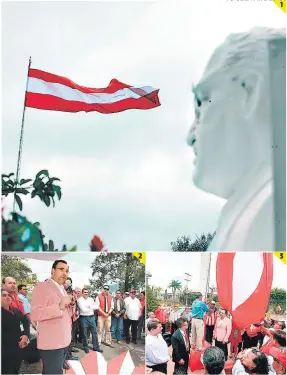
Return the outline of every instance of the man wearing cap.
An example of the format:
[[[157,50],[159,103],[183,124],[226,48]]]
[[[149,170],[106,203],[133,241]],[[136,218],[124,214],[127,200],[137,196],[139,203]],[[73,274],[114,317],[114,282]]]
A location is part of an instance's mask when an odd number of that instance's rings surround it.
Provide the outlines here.
[[[269,352],[273,359],[274,360],[272,365],[274,370],[275,370],[276,374],[286,374],[286,348],[282,347],[272,347]]]
[[[209,308],[203,300],[202,301],[203,297],[201,293],[193,303],[192,306],[192,348],[194,347],[195,343],[195,338],[196,340],[196,350],[201,352],[202,348],[202,344],[204,333],[204,323],[203,321],[205,312],[209,312]]]
[[[110,332],[111,324],[111,315],[114,308],[114,302],[112,297],[109,293],[109,287],[106,283],[103,287],[102,292],[98,294],[96,298],[96,302],[99,306],[98,311],[98,339],[100,343],[102,340],[103,328],[105,331],[106,341],[104,344],[112,348],[114,348],[111,341],[111,336]]]
[[[125,327],[126,329],[125,333],[126,343],[130,344],[130,335],[129,331],[131,326],[132,340],[133,344],[137,344],[137,333],[138,321],[141,314],[141,311],[142,307],[140,302],[138,298],[136,298],[136,290],[132,289],[130,292],[130,296],[125,299],[125,308],[126,310],[125,315],[127,319],[126,318],[126,323]]]

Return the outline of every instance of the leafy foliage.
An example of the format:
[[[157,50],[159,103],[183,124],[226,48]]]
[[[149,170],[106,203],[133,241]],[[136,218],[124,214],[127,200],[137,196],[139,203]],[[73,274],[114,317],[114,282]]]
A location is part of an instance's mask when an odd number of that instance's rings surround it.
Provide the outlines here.
[[[91,266],[93,278],[89,280],[93,290],[100,290],[105,283],[119,283],[119,288],[123,291],[127,291],[133,288],[140,290],[145,288],[145,266],[135,257],[130,253],[100,253],[94,260]]]
[[[60,181],[60,179],[55,177],[50,178],[48,170],[42,170],[36,174],[34,181],[31,179],[21,179],[19,182],[15,180],[13,172],[7,175],[2,174],[2,195],[7,196],[13,194],[21,212],[23,208],[23,203],[20,195],[26,195],[30,194],[31,198],[38,197],[48,208],[52,203],[55,207],[55,198],[61,199],[62,195],[61,187],[53,183],[56,181]],[[32,180],[34,182],[31,184]]]
[[[209,233],[207,235],[203,234],[198,237],[196,234],[196,238],[193,242],[190,237],[186,236],[178,237],[176,241],[175,242],[171,242],[171,247],[172,251],[177,252],[200,252],[207,251],[208,248],[211,242],[215,235],[215,231],[213,234]]]
[[[2,219],[2,251],[42,251],[44,250],[43,245],[43,236],[39,227],[39,223],[32,223],[27,220],[26,217],[17,214],[12,214],[12,219],[8,220]]]
[[[160,300],[157,297],[155,293],[148,284],[146,287],[146,313],[153,312],[157,309],[160,304]]]
[[[182,283],[180,281],[176,280],[172,280],[168,286],[168,287],[172,289],[173,299],[174,302],[175,300],[175,295],[176,291],[181,289],[182,287]]]
[[[60,250],[55,247],[54,242],[50,240],[45,244],[43,240],[45,236],[41,232],[39,223],[31,223],[24,217],[15,213],[12,214],[12,219],[8,220],[2,219],[2,251],[66,251],[73,252],[77,250],[76,245],[69,249],[64,244]],[[52,205],[55,206],[55,198],[61,199],[62,195],[61,187],[53,183],[56,181],[60,181],[60,179],[55,177],[50,177],[48,170],[41,170],[36,175],[34,181],[31,179],[21,179],[18,183],[14,177],[14,172],[7,175],[2,174],[2,196],[13,195],[21,212],[23,208],[23,203],[20,195],[26,195],[30,194],[31,199],[37,197],[48,207]]]
[[[16,280],[17,284],[21,283],[35,286],[38,282],[37,275],[32,273],[31,269],[23,258],[5,255],[1,255],[1,268],[2,278],[10,276]]]
[[[286,312],[286,290],[282,288],[273,288],[271,290],[268,308],[268,311],[272,312],[276,312],[276,309],[279,304],[284,312]]]

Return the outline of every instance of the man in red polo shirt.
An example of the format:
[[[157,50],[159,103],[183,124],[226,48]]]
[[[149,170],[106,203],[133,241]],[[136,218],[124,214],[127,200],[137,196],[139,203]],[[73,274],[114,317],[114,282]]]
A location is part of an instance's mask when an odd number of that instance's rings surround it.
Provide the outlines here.
[[[18,309],[24,316],[24,307],[22,302],[18,296],[17,292],[17,288],[15,279],[9,276],[4,278],[3,277],[2,284],[3,289],[7,291],[11,297],[12,301],[11,305],[10,306],[11,308],[15,308]]]
[[[270,355],[273,357],[274,361],[272,365],[277,374],[286,374],[286,348],[282,347],[274,347],[270,349]]]

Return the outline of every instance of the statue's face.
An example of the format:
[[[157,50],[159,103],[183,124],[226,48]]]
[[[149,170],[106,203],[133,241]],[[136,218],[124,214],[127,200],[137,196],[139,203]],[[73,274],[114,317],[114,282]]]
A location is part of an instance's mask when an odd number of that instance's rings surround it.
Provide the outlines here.
[[[222,68],[222,57],[216,52],[207,67],[199,84],[193,88],[194,96],[195,119],[188,136],[188,143],[192,146],[195,155],[193,179],[196,186],[206,191],[227,199],[233,191],[237,184],[246,174],[250,169],[262,156],[259,151],[264,138],[264,134],[256,132],[258,124],[250,120],[250,114],[254,119],[254,109],[249,108],[255,104],[252,95],[258,95],[257,89],[249,88],[252,82],[244,82],[243,78],[244,72],[244,66],[238,66]],[[260,103],[260,96],[254,108]],[[261,111],[266,111],[261,105]]]

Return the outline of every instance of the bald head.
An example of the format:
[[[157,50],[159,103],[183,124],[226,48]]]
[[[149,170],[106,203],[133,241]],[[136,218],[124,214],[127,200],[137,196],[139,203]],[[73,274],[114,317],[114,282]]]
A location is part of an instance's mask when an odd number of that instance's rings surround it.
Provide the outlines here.
[[[3,278],[2,282],[2,286],[4,290],[5,290],[9,293],[13,293],[16,292],[17,287],[16,286],[16,280],[13,278],[8,276],[8,277]]]

